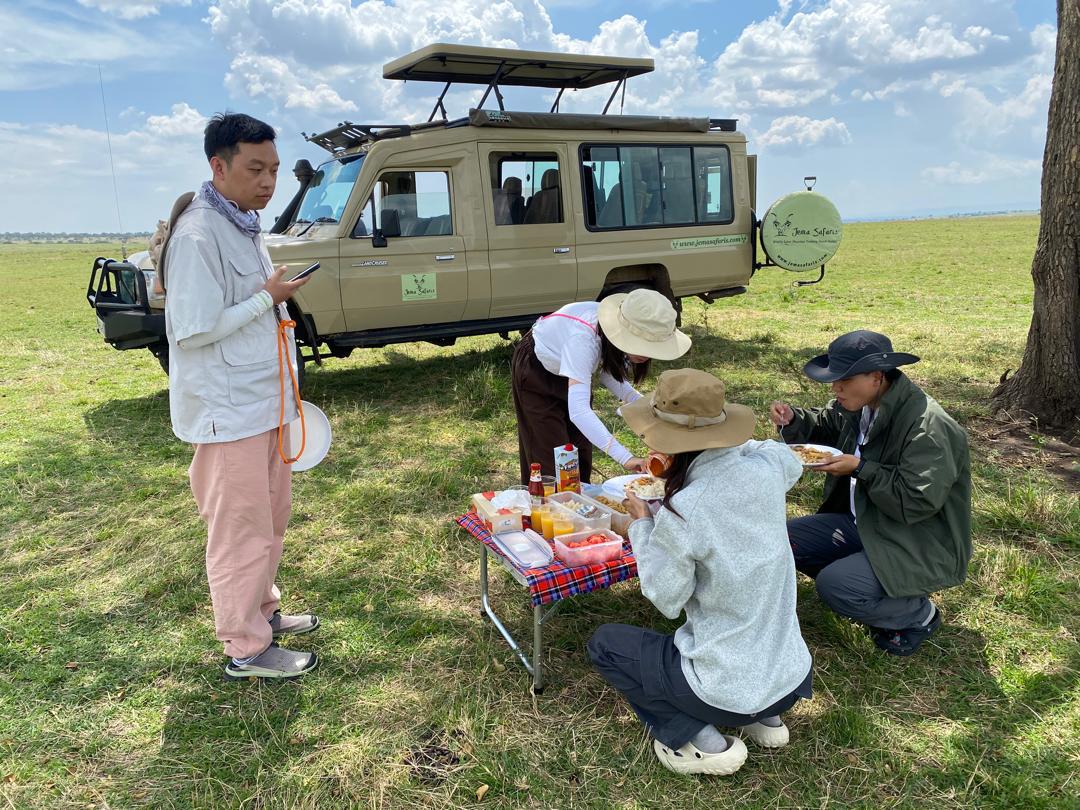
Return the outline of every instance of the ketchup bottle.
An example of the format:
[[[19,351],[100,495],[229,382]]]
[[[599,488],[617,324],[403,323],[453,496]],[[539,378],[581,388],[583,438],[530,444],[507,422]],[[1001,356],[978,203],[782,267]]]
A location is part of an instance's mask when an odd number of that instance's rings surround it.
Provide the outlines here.
[[[542,505],[545,494],[544,485],[542,479],[541,464],[533,462],[530,466],[530,478],[528,486],[528,491],[533,505]]]

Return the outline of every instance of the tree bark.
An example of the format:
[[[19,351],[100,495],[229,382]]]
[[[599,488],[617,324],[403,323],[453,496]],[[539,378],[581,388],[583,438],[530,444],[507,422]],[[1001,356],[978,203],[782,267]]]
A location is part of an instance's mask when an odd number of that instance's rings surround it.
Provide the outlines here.
[[[1032,266],[1034,286],[1034,312],[1022,361],[1016,375],[1004,381],[992,394],[991,407],[996,414],[1015,417],[1034,416],[1042,425],[1080,432],[1080,3],[1075,0],[1057,0],[1058,26],[1055,67],[1042,172],[1041,215],[1038,243]]]

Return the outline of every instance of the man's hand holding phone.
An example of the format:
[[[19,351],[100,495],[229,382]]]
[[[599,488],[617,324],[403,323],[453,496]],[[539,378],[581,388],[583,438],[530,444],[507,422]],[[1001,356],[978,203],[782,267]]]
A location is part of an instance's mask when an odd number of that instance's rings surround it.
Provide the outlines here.
[[[317,262],[290,280],[284,279],[284,275],[288,271],[288,267],[284,265],[277,267],[271,276],[266,282],[263,287],[271,296],[275,305],[287,300],[301,287],[308,283],[311,274],[321,266]]]

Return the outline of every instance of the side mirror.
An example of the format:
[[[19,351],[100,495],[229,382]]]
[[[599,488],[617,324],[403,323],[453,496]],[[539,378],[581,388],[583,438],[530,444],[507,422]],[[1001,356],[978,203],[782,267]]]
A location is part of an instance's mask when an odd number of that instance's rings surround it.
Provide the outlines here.
[[[381,229],[375,229],[372,236],[372,248],[386,248],[388,244],[387,238],[383,233]]]

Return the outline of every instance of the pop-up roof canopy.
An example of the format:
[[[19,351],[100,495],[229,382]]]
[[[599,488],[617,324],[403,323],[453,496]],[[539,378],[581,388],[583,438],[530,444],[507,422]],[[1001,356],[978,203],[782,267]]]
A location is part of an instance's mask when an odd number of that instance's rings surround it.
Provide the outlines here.
[[[384,79],[445,82],[445,87],[436,102],[429,120],[433,120],[440,110],[445,121],[448,117],[442,100],[453,83],[484,84],[488,87],[477,106],[481,109],[489,94],[494,91],[500,110],[505,110],[500,85],[541,87],[560,90],[550,111],[557,112],[562,94],[567,90],[584,89],[615,82],[615,86],[604,108],[605,114],[619,90],[630,77],[653,72],[654,60],[527,51],[446,44],[427,46],[386,64],[383,70]]]
[[[475,126],[563,129],[614,129],[683,132],[735,131],[736,123],[733,119],[681,118],[645,116],[608,116],[607,112],[628,78],[648,73],[654,69],[654,60],[526,51],[443,44],[433,44],[384,65],[383,78],[446,83],[427,122],[419,124],[358,124],[346,121],[329,131],[304,137],[335,155],[365,143],[388,138],[407,137],[417,132],[438,127]],[[548,112],[507,112],[499,84],[555,89],[559,91]],[[558,112],[561,97],[567,89],[586,89],[609,83],[615,85],[600,115],[564,114]],[[446,93],[454,83],[487,84],[485,92],[468,116],[450,121],[443,103]],[[500,112],[485,110],[484,103],[494,91]]]
[[[460,83],[516,85],[563,89],[584,89],[651,72],[654,68],[654,60],[526,51],[434,43],[384,65],[383,76],[388,79]]]

